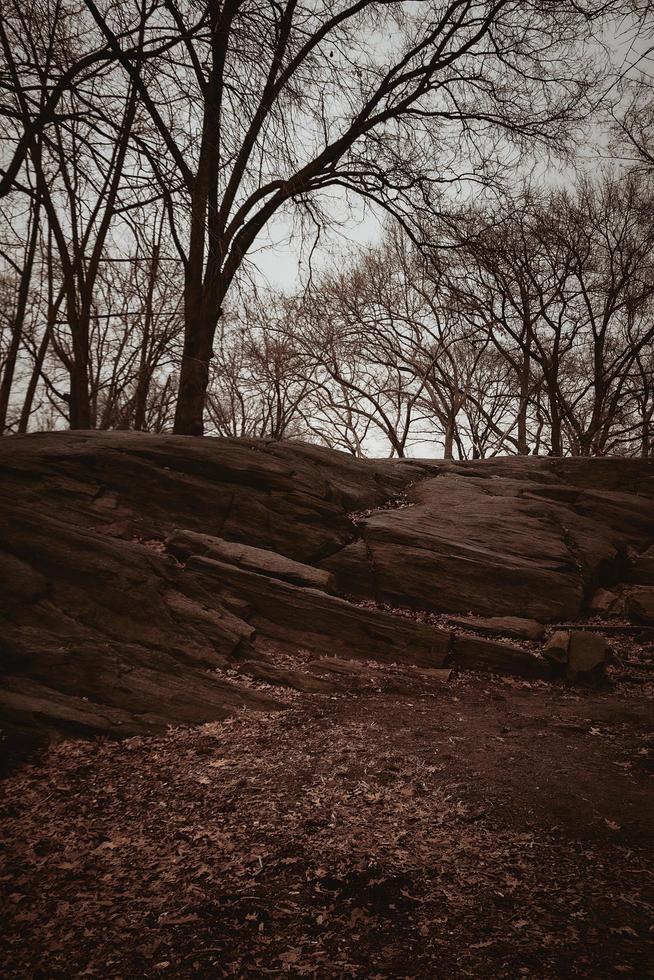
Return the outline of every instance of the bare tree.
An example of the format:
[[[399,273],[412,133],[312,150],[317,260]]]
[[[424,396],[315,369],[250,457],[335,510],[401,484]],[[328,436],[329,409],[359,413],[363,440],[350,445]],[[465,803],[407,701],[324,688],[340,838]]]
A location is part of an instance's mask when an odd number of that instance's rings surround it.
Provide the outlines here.
[[[448,265],[448,281],[471,323],[481,324],[514,373],[517,397],[518,452],[527,452],[528,420],[534,422],[533,395],[536,389],[547,398],[539,401],[539,416],[547,415],[551,452],[562,455],[565,438],[576,453],[606,452],[613,418],[619,413],[635,358],[654,338],[651,317],[654,278],[652,265],[652,188],[648,180],[634,175],[608,175],[598,179],[580,178],[575,189],[527,194],[512,198],[496,214],[468,208],[449,227],[450,233],[459,223],[457,259]]]
[[[254,0],[209,0],[201,5],[168,0],[143,14],[138,7],[84,1],[114,58],[122,65],[148,113],[160,144],[150,154],[160,154],[157,170],[164,178],[179,231],[186,220],[185,337],[175,431],[200,435],[215,332],[223,305],[243,260],[272,216],[292,205],[310,208],[325,221],[324,195],[331,187],[363,195],[410,225],[434,203],[438,188],[465,173],[489,176],[500,164],[498,132],[518,144],[542,142],[561,146],[570,119],[580,118],[593,73],[577,42],[588,35],[592,21],[611,5],[604,3],[457,0],[420,4],[374,0],[325,0],[317,6],[292,0],[271,6]],[[153,22],[165,33],[175,28],[184,44],[175,48],[174,58],[149,61],[145,72],[129,54],[139,30],[146,38]]]
[[[271,4],[256,0],[46,0],[27,8],[16,0],[1,0],[0,71],[6,97],[0,121],[7,148],[0,187],[10,232],[0,238],[4,303],[0,352],[0,429],[26,431],[31,418],[84,427],[166,427],[177,387],[174,430],[190,435],[203,432],[205,408],[213,431],[279,437],[304,433],[358,453],[382,440],[392,455],[402,456],[420,441],[441,442],[446,457],[539,449],[593,453],[650,447],[651,192],[645,175],[580,182],[574,191],[527,192],[471,205],[462,181],[497,191],[499,177],[514,173],[524,150],[563,150],[590,107],[600,76],[596,46],[585,44],[603,18],[642,13],[640,1],[626,8],[615,0],[424,0],[328,0]],[[379,248],[351,258],[351,268],[324,276],[301,297],[241,301],[240,282],[268,224],[298,216],[319,235],[347,206],[353,194],[400,225]],[[645,79],[637,79],[621,107],[620,132],[647,171],[651,164],[651,92]]]
[[[70,99],[82,89],[95,86],[97,79],[111,73],[117,62],[134,64],[137,76],[147,58],[155,58],[184,41],[175,25],[172,36],[155,16],[157,4],[147,7],[140,5],[139,25],[134,32],[121,30],[116,40],[120,47],[120,59],[96,27],[82,0],[45,0],[26,4],[19,0],[2,0],[0,7],[0,74],[3,84],[3,105],[0,114],[0,125],[6,154],[0,167],[0,198],[24,189],[24,168],[50,130],[71,119]],[[101,104],[89,101],[84,109],[87,115],[101,114]],[[144,33],[145,25],[153,28]]]
[[[214,432],[223,435],[277,440],[307,434],[304,413],[306,405],[316,387],[315,359],[307,354],[297,340],[294,329],[296,304],[281,296],[251,294],[233,313],[222,320],[219,353],[215,365],[215,376],[210,384],[206,415]]]

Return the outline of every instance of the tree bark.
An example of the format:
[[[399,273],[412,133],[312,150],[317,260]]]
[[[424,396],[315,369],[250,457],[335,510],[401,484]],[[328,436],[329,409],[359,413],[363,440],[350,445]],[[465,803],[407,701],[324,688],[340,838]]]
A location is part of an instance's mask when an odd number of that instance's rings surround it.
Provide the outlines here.
[[[88,353],[88,336],[81,336],[74,342],[75,353],[70,372],[69,424],[71,429],[90,429],[94,427],[92,423],[91,398],[89,388]]]
[[[551,419],[550,424],[551,446],[551,456],[563,456],[563,450],[561,424],[561,420],[555,398],[550,401],[550,413]]]
[[[530,381],[531,375],[530,358],[529,353],[525,350],[523,363],[520,375],[520,384],[519,403],[517,419],[517,450],[520,455],[529,455],[527,420],[530,392]]]
[[[148,360],[149,348],[152,330],[154,290],[158,274],[160,250],[160,244],[154,243],[149,272],[144,320],[143,336],[141,346],[135,401],[134,428],[138,431],[145,429],[147,402],[152,373]]]
[[[48,323],[37,352],[35,361],[27,388],[22,408],[18,426],[18,433],[23,434],[27,432],[33,407],[34,398],[50,341],[50,323]]]
[[[24,264],[21,275],[16,311],[14,319],[11,340],[0,385],[0,433],[4,433],[7,427],[7,416],[18,356],[23,335],[25,318],[34,263],[38,241],[40,205],[39,201],[33,211],[31,217],[32,224]]]
[[[455,425],[455,421],[453,417],[448,417],[444,434],[444,459],[448,460],[452,460],[454,457],[453,449],[454,445]]]
[[[179,435],[202,436],[204,432],[204,411],[209,380],[209,368],[213,353],[213,341],[216,328],[201,313],[186,323],[184,344],[174,424],[174,433]]]

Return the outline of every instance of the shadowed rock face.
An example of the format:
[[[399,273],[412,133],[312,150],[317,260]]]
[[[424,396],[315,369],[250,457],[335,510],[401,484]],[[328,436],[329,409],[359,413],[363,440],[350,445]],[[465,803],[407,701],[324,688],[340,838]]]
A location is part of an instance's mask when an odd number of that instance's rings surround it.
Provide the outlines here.
[[[133,433],[55,433],[3,439],[0,443],[0,655],[2,728],[12,734],[32,731],[130,734],[220,718],[242,706],[266,711],[282,706],[275,700],[220,673],[232,664],[257,660],[257,635],[325,656],[396,661],[435,669],[458,657],[449,632],[377,609],[378,603],[430,612],[527,617],[546,622],[577,617],[594,587],[623,578],[627,556],[644,553],[654,539],[654,466],[635,460],[505,459],[471,463],[364,461],[305,444],[153,436]],[[507,650],[507,669],[520,671],[520,649]],[[487,646],[472,658],[484,666],[493,652]],[[534,677],[532,662],[523,673]]]

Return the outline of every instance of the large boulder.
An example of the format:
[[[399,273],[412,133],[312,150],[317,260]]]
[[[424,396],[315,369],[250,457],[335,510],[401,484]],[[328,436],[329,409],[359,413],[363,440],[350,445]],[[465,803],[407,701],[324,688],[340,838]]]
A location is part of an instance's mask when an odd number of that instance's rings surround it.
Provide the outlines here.
[[[609,645],[603,636],[585,631],[572,631],[570,638],[566,676],[569,681],[585,680],[600,681],[605,677],[605,670],[611,653]]]
[[[207,592],[206,581],[166,551],[164,540],[178,528],[178,544],[186,533],[186,551],[219,550],[223,558],[327,589],[330,573],[301,563],[322,557],[350,541],[355,527],[347,515],[351,510],[378,505],[401,489],[412,477],[411,469],[357,461],[317,447],[232,440],[199,440],[133,433],[80,432],[29,435],[0,441],[0,728],[13,737],[76,731],[117,735],[164,730],[168,725],[220,719],[241,707],[266,710],[283,707],[277,700],[223,673],[235,660],[249,655],[256,628],[246,620],[248,603],[233,596],[223,604],[213,588]]]

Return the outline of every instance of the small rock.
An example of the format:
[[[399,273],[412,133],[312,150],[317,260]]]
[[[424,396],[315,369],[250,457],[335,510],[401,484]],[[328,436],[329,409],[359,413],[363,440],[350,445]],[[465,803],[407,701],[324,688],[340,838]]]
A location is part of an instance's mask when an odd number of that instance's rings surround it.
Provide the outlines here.
[[[626,592],[626,607],[629,618],[648,624],[654,624],[654,586],[648,586],[640,585],[638,586],[633,586]]]
[[[621,597],[614,592],[604,589],[598,589],[594,594],[589,604],[589,612],[597,616],[609,618],[623,615],[624,609],[624,603]]]
[[[575,631],[570,634],[567,669],[567,678],[572,681],[583,679],[600,681],[604,678],[606,665],[610,655],[610,647],[602,635],[581,631]]]
[[[635,558],[632,566],[630,576],[630,581],[642,585],[654,585],[654,545]]]
[[[567,665],[570,640],[570,633],[563,631],[556,631],[548,640],[543,648],[543,656],[551,663],[558,666],[563,666]]]
[[[575,681],[580,679],[598,682],[605,676],[605,668],[611,652],[606,640],[600,635],[583,631],[564,632],[559,630],[548,640],[543,649],[543,655],[554,666],[560,674],[565,674],[568,680]]]

